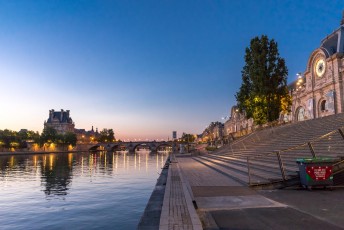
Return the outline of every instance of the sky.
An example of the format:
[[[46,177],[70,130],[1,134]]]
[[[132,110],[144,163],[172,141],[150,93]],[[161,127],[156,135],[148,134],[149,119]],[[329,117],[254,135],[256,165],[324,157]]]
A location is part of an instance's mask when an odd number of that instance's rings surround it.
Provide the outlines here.
[[[18,131],[22,128],[42,132],[44,121],[48,119],[50,109],[59,110],[69,110],[76,127],[90,130],[92,126],[99,129],[113,128],[116,137],[124,140],[135,139],[170,139],[173,131],[177,131],[179,137],[183,133],[201,133],[211,121],[221,121],[222,117],[229,116],[230,108],[236,104],[235,95],[241,84],[241,71],[244,65],[244,53],[252,38],[264,34],[277,41],[281,58],[285,58],[289,72],[288,83],[296,79],[296,73],[305,71],[307,61],[312,51],[318,48],[322,39],[339,27],[344,5],[343,1],[261,0],[222,0],[196,1],[176,0],[136,1],[126,0],[120,1],[64,0],[0,0],[0,129],[9,129]]]

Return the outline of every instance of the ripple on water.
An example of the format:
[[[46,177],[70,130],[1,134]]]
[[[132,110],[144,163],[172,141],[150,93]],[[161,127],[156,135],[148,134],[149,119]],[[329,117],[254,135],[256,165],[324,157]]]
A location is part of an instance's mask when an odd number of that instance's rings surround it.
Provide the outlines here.
[[[135,229],[144,210],[146,204],[151,194],[164,162],[167,156],[161,155],[144,154],[136,155],[109,153],[72,153],[68,154],[53,154],[22,156],[0,156],[0,217],[1,229],[116,229],[119,225],[121,229]]]

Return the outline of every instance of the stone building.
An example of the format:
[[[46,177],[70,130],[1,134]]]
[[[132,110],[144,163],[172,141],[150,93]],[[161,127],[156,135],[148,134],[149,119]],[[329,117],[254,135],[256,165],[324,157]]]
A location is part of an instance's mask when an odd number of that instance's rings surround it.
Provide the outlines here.
[[[280,114],[279,123],[283,123],[294,122],[317,118],[330,115],[344,112],[344,86],[343,82],[344,64],[344,12],[340,23],[340,27],[327,36],[320,42],[320,46],[311,53],[307,62],[305,73],[299,73],[297,80],[288,85],[289,91],[292,98],[292,105],[290,114]],[[244,114],[240,114],[234,105],[231,110],[231,114],[229,120],[224,123],[224,139],[228,141],[238,136],[251,132],[254,124],[252,119],[247,120]]]
[[[245,113],[240,113],[236,105],[231,108],[230,116],[229,119],[225,122],[224,127],[223,135],[224,137],[224,141],[226,144],[229,140],[233,140],[236,137],[247,134],[252,131],[253,122],[253,118],[247,119]]]
[[[223,138],[223,132],[224,124],[220,122],[211,122],[209,126],[203,131],[202,136],[202,141],[205,142],[209,142],[215,144],[222,142]]]
[[[321,117],[344,112],[344,88],[343,84],[344,60],[344,12],[340,25],[340,27],[327,36],[321,41],[320,46],[311,53],[307,63],[306,69],[304,73],[299,75],[299,79],[294,82],[290,85],[290,92],[292,96],[292,104],[291,113],[287,117],[283,117],[284,120],[299,121]]]
[[[44,128],[49,127],[51,127],[58,131],[57,132],[57,133],[62,134],[64,134],[68,132],[73,132],[74,134],[74,129],[75,125],[71,117],[70,116],[70,110],[63,111],[65,110],[61,109],[61,111],[55,111],[52,109],[53,110],[49,110],[49,116],[48,120],[44,122]]]
[[[75,129],[75,132],[77,136],[78,143],[90,143],[94,142],[98,139],[99,135],[98,129],[97,127],[95,132],[93,127],[93,125],[91,129],[92,130],[87,131],[84,129]]]

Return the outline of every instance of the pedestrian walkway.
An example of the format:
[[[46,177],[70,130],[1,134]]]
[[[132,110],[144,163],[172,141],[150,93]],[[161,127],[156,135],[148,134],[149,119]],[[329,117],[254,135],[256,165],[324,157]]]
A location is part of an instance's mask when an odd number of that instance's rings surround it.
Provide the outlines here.
[[[183,177],[180,173],[177,162],[173,156],[171,156],[173,162],[169,165],[169,169],[163,204],[160,221],[160,225],[159,229],[166,230],[177,230],[175,229],[195,230],[202,229],[201,223],[195,209],[194,208],[191,197]]]
[[[304,229],[308,228],[317,229],[343,229],[342,214],[344,210],[344,203],[340,197],[343,195],[342,191],[315,191],[308,196],[309,191],[285,190],[280,190],[264,191],[258,192],[251,189],[247,186],[234,180],[232,176],[227,173],[221,173],[221,168],[209,167],[190,157],[177,158],[180,168],[181,174],[189,184],[189,190],[193,199],[198,207],[197,212],[201,218],[204,229]]]

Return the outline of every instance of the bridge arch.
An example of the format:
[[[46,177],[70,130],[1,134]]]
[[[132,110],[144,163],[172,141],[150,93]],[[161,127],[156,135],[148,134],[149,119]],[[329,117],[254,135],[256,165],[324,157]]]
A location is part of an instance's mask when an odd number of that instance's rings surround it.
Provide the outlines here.
[[[134,144],[131,148],[131,149],[134,153],[137,149],[137,148],[141,146],[146,147],[151,151],[153,150],[152,146],[150,144],[146,143],[138,143]]]
[[[105,147],[103,145],[99,144],[98,144],[96,145],[95,145],[89,148],[89,151],[92,151],[105,150]]]
[[[172,144],[167,142],[162,142],[164,143],[160,143],[155,146],[157,151],[160,151],[158,150],[162,148],[160,147],[170,147],[170,150],[171,152],[173,147]]]

